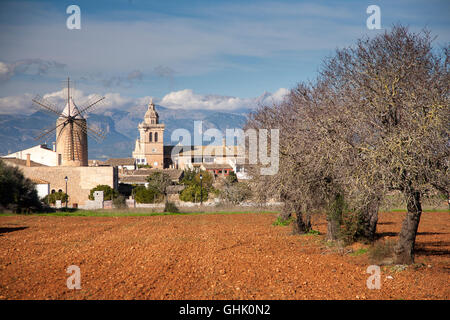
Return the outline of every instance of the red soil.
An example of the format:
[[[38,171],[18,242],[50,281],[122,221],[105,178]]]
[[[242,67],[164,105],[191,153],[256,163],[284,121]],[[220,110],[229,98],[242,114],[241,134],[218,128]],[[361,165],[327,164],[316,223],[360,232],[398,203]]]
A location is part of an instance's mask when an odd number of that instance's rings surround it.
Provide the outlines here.
[[[322,235],[292,236],[290,227],[272,226],[276,214],[222,214],[138,217],[58,217],[22,216],[0,217],[0,299],[450,299],[450,213],[423,213],[417,239],[416,267],[411,266],[400,272],[392,271],[390,266],[382,266],[381,289],[368,290],[366,268],[370,265],[367,254],[355,256],[330,251],[324,244]],[[382,213],[377,230],[381,237],[394,239],[400,228],[404,213]],[[68,265],[78,265],[81,270],[81,290],[69,290],[66,285]],[[321,218],[314,223],[314,228],[325,234],[327,226]]]

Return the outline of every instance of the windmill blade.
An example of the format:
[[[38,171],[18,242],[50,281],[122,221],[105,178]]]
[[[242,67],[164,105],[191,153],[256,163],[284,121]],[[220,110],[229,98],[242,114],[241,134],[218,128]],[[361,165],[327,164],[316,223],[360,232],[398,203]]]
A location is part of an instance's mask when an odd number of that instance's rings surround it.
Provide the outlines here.
[[[99,142],[105,139],[106,135],[105,132],[99,129],[94,129],[84,124],[81,124],[76,121],[74,123],[82,129],[84,133],[88,134],[89,136],[93,138],[98,142]]]
[[[73,138],[73,121],[70,121],[70,139],[71,145],[70,145],[72,150],[71,151],[70,155],[73,161],[74,159],[75,161],[75,142]]]
[[[60,124],[56,126],[51,129],[43,130],[46,132],[44,132],[33,140],[36,140],[34,141],[39,140],[45,136],[53,132],[59,127],[60,127],[60,126],[65,124],[65,122],[64,122],[60,123]]]
[[[62,114],[55,105],[54,105],[47,100],[48,99],[43,98],[39,95],[38,95],[32,100],[35,104],[35,105],[40,107],[44,109],[45,111],[56,114],[56,115],[61,116]]]
[[[63,133],[64,129],[69,122],[68,121],[67,119],[66,121],[62,123],[63,127],[60,131],[59,133],[60,134],[56,136],[56,141],[58,141]]]
[[[106,137],[106,132],[100,129],[98,129],[96,130],[88,126],[87,125],[88,133],[91,133],[91,137],[92,135],[98,142],[103,141]]]
[[[76,106],[79,111],[78,112],[74,117],[81,115],[88,110],[96,106],[106,98],[104,97],[94,96],[93,98],[89,99],[87,103],[85,104],[86,106],[79,108]]]

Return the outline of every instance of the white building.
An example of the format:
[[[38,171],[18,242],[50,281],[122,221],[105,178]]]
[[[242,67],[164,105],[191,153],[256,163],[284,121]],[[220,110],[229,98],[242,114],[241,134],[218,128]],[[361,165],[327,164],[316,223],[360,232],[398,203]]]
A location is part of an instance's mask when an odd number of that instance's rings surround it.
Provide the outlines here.
[[[50,166],[56,166],[60,165],[61,161],[61,155],[57,153],[53,150],[49,148],[45,144],[41,144],[30,148],[12,153],[2,157],[3,158],[14,158],[22,160],[27,160],[27,154],[31,155],[30,156],[30,160],[43,165]]]
[[[34,184],[35,182],[35,187],[37,191],[38,195],[39,198],[41,199],[48,195],[50,192],[50,183],[47,181],[40,179],[36,178],[32,178],[30,179]]]

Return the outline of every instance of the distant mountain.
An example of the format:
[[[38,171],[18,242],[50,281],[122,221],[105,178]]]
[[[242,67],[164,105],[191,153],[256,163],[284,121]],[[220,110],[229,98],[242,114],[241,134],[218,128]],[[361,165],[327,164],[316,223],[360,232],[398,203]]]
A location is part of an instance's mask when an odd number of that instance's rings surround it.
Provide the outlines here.
[[[92,127],[101,127],[107,134],[105,140],[99,143],[92,139],[88,138],[89,159],[102,159],[114,157],[130,157],[135,146],[135,141],[138,136],[138,124],[142,122],[147,106],[126,110],[110,110],[102,114],[92,113],[88,115],[88,125]],[[39,136],[43,129],[50,128],[55,124],[56,118],[39,111],[28,116],[20,115],[0,115],[0,155],[4,155],[31,147],[40,143],[47,142],[50,148],[55,139],[55,133],[50,134],[45,140],[35,141],[35,137]],[[192,110],[170,109],[160,106],[156,106],[161,122],[165,124],[164,144],[169,145],[177,143],[170,141],[172,132],[176,129],[181,128],[188,130],[193,138],[194,121],[203,120],[203,131],[211,128],[216,128],[225,134],[225,128],[242,128],[247,120],[244,112],[239,114],[206,110]]]

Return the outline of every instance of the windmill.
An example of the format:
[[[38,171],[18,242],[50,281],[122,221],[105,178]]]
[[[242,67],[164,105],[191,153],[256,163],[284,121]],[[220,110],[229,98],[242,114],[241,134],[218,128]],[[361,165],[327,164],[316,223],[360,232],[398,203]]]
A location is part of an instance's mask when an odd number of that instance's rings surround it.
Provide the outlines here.
[[[64,166],[88,166],[88,144],[87,137],[88,135],[98,141],[105,139],[105,134],[100,130],[89,127],[86,120],[82,115],[86,115],[88,110],[92,111],[94,107],[99,105],[106,98],[93,95],[83,106],[79,107],[75,104],[70,91],[70,79],[67,77],[67,101],[62,111],[57,107],[46,99],[38,95],[31,101],[40,109],[52,115],[58,115],[55,126],[45,130],[34,140],[39,140],[56,131],[56,151],[59,157],[58,164]]]

